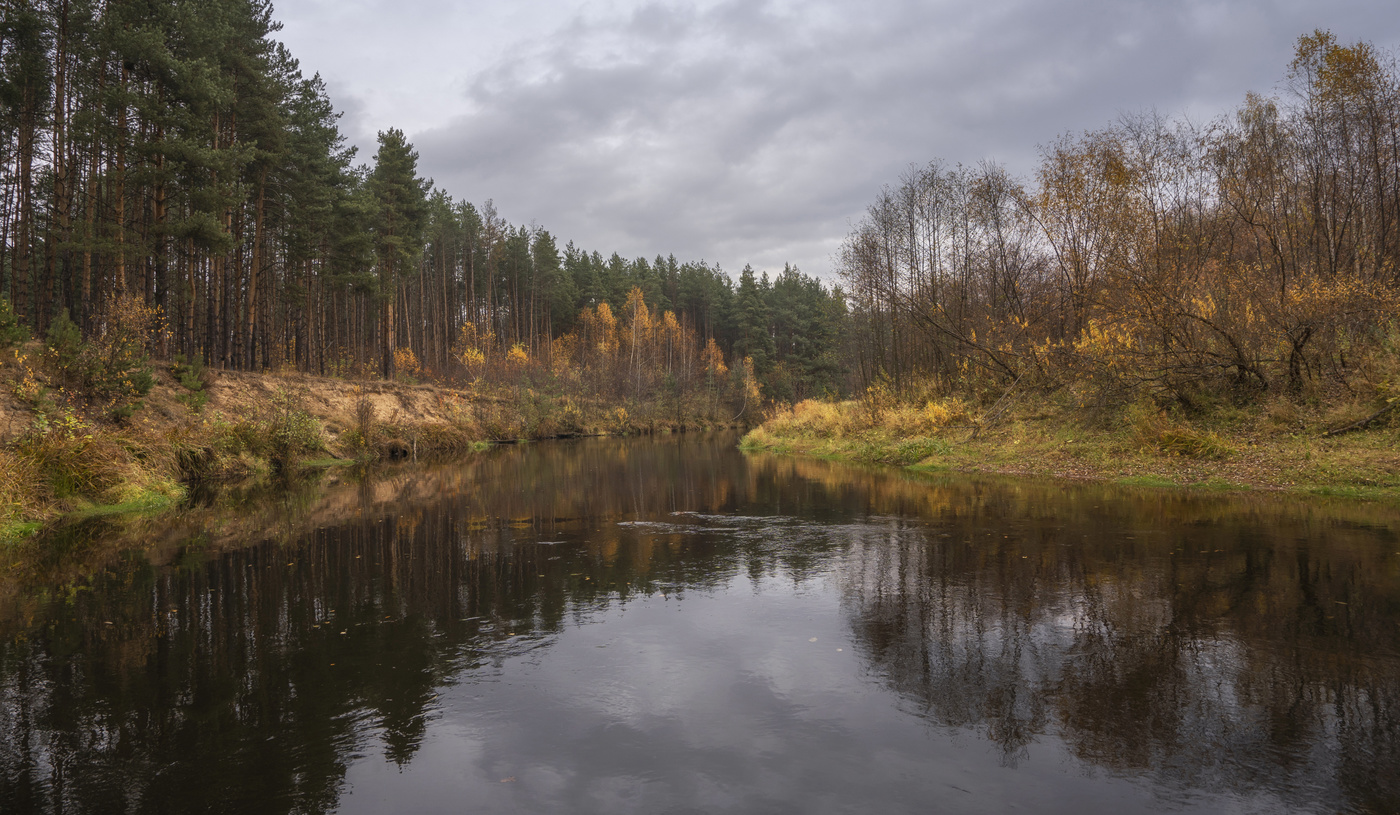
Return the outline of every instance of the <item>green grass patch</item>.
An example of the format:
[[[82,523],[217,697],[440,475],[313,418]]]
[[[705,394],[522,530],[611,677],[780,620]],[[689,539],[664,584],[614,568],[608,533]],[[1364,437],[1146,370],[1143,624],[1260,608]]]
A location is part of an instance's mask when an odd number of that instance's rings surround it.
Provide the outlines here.
[[[927,473],[945,473],[953,471],[957,469],[953,464],[945,462],[925,462],[908,466],[908,469],[918,472]]]
[[[871,444],[876,460],[885,463],[903,466],[909,466],[933,457],[945,457],[953,451],[951,445],[945,440],[926,437],[916,437],[908,439],[897,440],[883,444]]]
[[[91,504],[78,508],[64,517],[71,520],[83,520],[116,515],[163,511],[176,505],[183,497],[183,489],[175,495],[160,492],[148,491],[124,502],[113,504]]]
[[[1238,483],[1221,478],[1214,478],[1214,477],[1191,483],[1189,486],[1193,489],[1218,492],[1239,491],[1243,491],[1251,488],[1247,485]]]
[[[1113,482],[1119,485],[1134,487],[1165,488],[1176,488],[1180,485],[1171,478],[1155,475],[1136,475],[1119,478]]]
[[[307,468],[315,468],[324,469],[341,466],[349,466],[354,464],[356,460],[350,459],[331,458],[327,457],[300,461],[297,465]]]
[[[17,542],[34,536],[42,527],[42,523],[35,521],[12,521],[0,523],[0,544]]]
[[[1330,497],[1354,500],[1377,501],[1400,505],[1400,489],[1392,487],[1313,485],[1295,488],[1289,491],[1324,497]]]

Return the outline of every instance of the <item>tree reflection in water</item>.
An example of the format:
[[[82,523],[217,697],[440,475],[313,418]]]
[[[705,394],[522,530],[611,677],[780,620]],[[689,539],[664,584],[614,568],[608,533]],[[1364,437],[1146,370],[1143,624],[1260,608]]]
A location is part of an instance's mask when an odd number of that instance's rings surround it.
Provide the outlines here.
[[[953,481],[927,490],[923,523],[903,523],[884,539],[853,544],[842,584],[848,613],[873,665],[919,714],[943,726],[980,728],[1013,766],[1036,737],[1052,731],[1086,764],[1129,775],[1151,774],[1164,785],[1201,790],[1292,790],[1308,797],[1297,805],[1331,802],[1361,811],[1393,811],[1400,806],[1400,647],[1400,589],[1395,527],[1388,509],[1351,507],[1354,517],[1329,516],[1321,507],[1287,507],[1271,500],[1211,499],[1168,493],[1113,494],[1110,490],[1010,483],[980,488]]]
[[[194,511],[175,532],[135,529],[133,544],[89,581],[71,579],[74,565],[36,554],[4,593],[0,679],[0,807],[7,811],[332,811],[338,806],[348,766],[375,748],[401,767],[410,763],[441,708],[443,688],[499,673],[510,660],[548,647],[569,627],[645,596],[709,589],[746,577],[781,575],[797,584],[831,575],[860,653],[876,680],[896,693],[902,707],[938,727],[972,731],[991,741],[1008,767],[1026,761],[1038,739],[1057,738],[1086,766],[1180,790],[1265,791],[1299,808],[1379,812],[1400,810],[1400,570],[1394,513],[1386,508],[916,476],[733,452],[731,439],[678,442],[596,441],[497,450],[457,465],[395,471],[374,479],[313,490],[306,500]],[[93,547],[64,548],[89,567]]]

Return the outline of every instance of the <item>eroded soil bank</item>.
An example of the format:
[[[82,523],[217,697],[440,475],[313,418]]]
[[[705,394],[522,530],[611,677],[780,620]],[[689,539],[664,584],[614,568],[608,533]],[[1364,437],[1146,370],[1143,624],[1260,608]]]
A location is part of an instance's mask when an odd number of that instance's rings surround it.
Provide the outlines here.
[[[339,379],[295,373],[204,372],[194,388],[167,365],[155,368],[156,383],[129,418],[117,424],[93,420],[81,410],[47,400],[23,400],[19,366],[6,366],[0,373],[9,375],[0,392],[0,539],[24,537],[64,517],[136,510],[164,510],[180,506],[193,482],[281,478],[299,469],[398,460],[422,460],[464,454],[495,442],[589,435],[667,432],[721,426],[719,415],[656,402],[635,402],[623,396],[613,400],[544,393],[527,387],[480,389],[396,381]]]

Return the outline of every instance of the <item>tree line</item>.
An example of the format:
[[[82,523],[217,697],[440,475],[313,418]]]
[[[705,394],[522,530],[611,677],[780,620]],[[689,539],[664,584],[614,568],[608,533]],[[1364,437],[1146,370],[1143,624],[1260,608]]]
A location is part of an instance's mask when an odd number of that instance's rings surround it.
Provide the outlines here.
[[[158,4],[128,0],[5,0],[0,28],[0,304],[13,322],[40,336],[67,318],[93,337],[131,313],[154,314],[151,353],[202,360],[216,367],[254,370],[290,366],[315,373],[396,375],[399,363],[449,378],[470,374],[464,355],[490,337],[491,351],[550,361],[561,338],[583,328],[584,312],[636,313],[635,289],[659,325],[670,316],[698,359],[711,341],[725,355],[753,356],[755,371],[795,395],[841,387],[835,355],[845,308],[842,292],[790,268],[771,282],[747,269],[737,284],[717,266],[667,257],[626,259],[559,243],[546,228],[508,223],[489,200],[479,206],[453,197],[418,175],[417,154],[401,130],[381,131],[371,164],[357,164],[320,76],[310,75],[274,36],[279,29],[269,0],[177,0]]]
[[[1238,110],[1204,125],[1151,113],[1126,115],[1104,129],[1062,137],[1041,149],[1041,164],[1030,179],[1016,178],[998,164],[916,166],[880,194],[841,246],[837,266],[851,302],[854,363],[865,383],[884,382],[901,391],[933,382],[1002,392],[1016,381],[1070,387],[1087,400],[1119,401],[1144,395],[1194,408],[1219,392],[1292,394],[1335,390],[1395,396],[1400,380],[1381,371],[1400,349],[1400,329],[1395,320],[1400,272],[1400,77],[1394,58],[1365,43],[1343,44],[1326,31],[1301,36],[1285,79],[1274,96],[1249,94]]]

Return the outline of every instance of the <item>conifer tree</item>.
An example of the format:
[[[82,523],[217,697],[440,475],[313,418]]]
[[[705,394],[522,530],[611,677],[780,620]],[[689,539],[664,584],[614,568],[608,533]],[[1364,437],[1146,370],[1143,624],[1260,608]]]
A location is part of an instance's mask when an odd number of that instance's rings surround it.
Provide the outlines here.
[[[397,336],[401,326],[396,318],[403,277],[414,270],[423,245],[422,236],[427,214],[426,194],[431,184],[417,176],[417,153],[407,141],[402,130],[391,129],[378,134],[379,147],[368,183],[374,205],[374,247],[378,276],[378,295],[380,299],[379,337],[381,352],[381,374],[386,378],[392,377]]]

